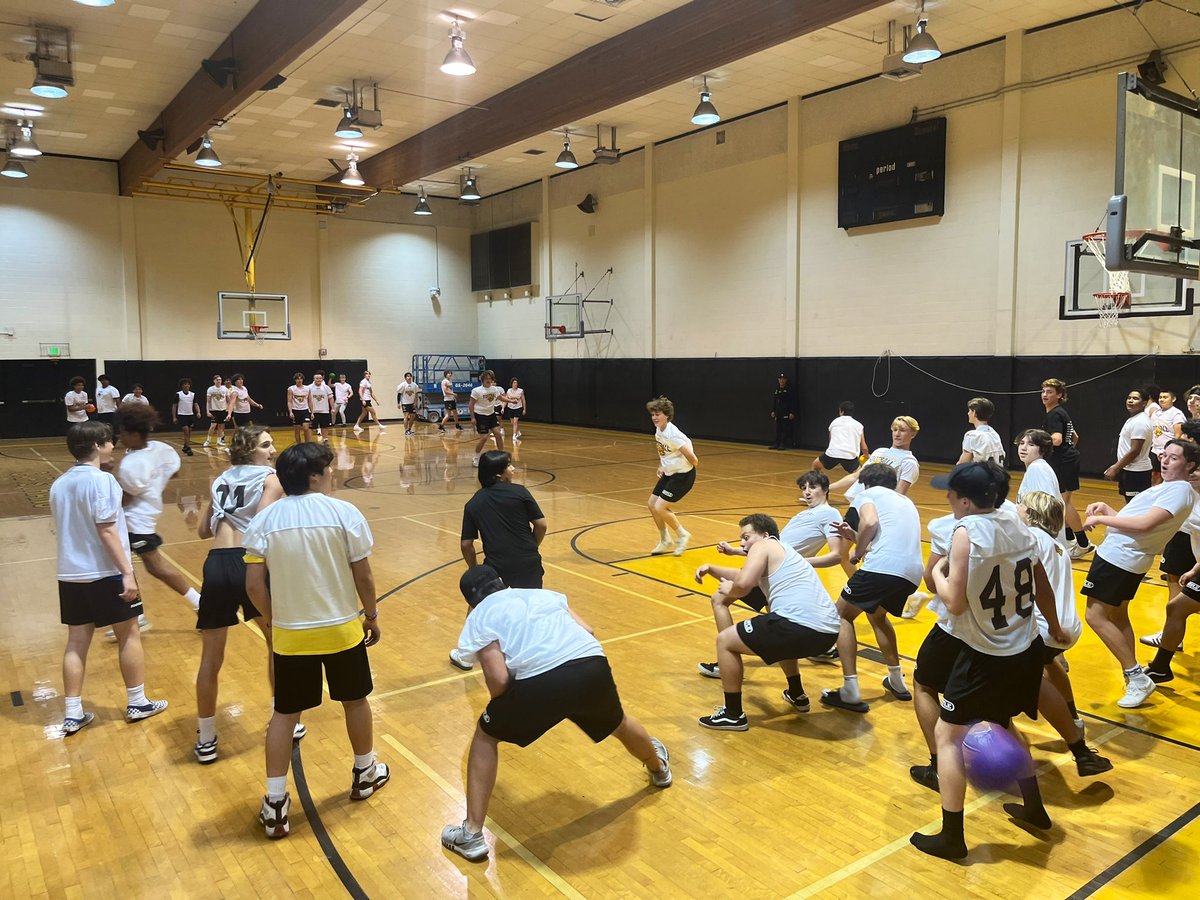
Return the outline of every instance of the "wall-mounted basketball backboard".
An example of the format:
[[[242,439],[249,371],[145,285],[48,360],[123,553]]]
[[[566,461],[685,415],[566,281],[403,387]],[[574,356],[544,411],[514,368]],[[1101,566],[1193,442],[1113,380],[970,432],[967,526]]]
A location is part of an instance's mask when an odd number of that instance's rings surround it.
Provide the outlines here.
[[[1095,256],[1085,241],[1079,239],[1066,241],[1064,291],[1060,298],[1059,319],[1099,319],[1103,294],[1110,291],[1112,286],[1101,260]],[[1121,300],[1119,312],[1120,318],[1137,317],[1192,315],[1197,281],[1131,271],[1129,275],[1129,297]]]
[[[218,339],[289,340],[291,336],[287,295],[238,292],[219,292],[218,297]]]
[[[1114,191],[1107,208],[1104,229],[1109,239],[1105,243],[1105,269],[1115,272],[1123,271],[1183,279],[1197,279],[1200,262],[1200,242],[1197,238],[1197,173],[1200,169],[1200,103],[1147,82],[1134,73],[1118,74]]]

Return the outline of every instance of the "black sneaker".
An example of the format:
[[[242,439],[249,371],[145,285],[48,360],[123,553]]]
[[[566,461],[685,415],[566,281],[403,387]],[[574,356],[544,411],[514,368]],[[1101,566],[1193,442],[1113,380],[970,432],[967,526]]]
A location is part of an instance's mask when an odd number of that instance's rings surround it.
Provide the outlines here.
[[[720,670],[718,662],[706,663],[698,663],[698,670],[703,676],[720,679]]]
[[[725,707],[718,707],[711,716],[700,717],[698,721],[701,726],[713,730],[738,731],[747,731],[749,726],[747,718],[743,711],[737,718],[728,714]]]
[[[935,792],[940,792],[940,786],[939,777],[936,769],[931,765],[910,766],[910,777],[917,783]]]
[[[809,656],[808,659],[814,662],[836,662],[839,658],[837,647],[835,646],[827,651]]]
[[[1144,668],[1145,673],[1154,683],[1159,684],[1166,683],[1172,681],[1175,677],[1172,670],[1168,669],[1167,671],[1163,672],[1156,671],[1148,667]]]
[[[193,451],[191,446],[186,446],[182,448],[182,452],[186,455],[190,457],[194,455]]]
[[[464,431],[463,426],[459,425],[456,425],[455,427],[457,431]]]
[[[1113,765],[1109,759],[1102,756],[1094,749],[1088,747],[1086,754],[1075,757],[1077,772],[1080,776],[1092,776],[1113,770]]]
[[[802,694],[797,697],[793,697],[789,690],[785,689],[782,694],[784,700],[792,706],[797,711],[803,713],[809,712],[811,707],[809,698],[806,695]]]

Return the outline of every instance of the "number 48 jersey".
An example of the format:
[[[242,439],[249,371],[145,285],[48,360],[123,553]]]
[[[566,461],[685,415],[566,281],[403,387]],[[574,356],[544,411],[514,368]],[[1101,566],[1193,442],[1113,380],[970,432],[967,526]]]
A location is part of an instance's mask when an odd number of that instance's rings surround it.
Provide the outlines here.
[[[244,533],[258,509],[265,481],[275,470],[270,466],[236,465],[227,470],[215,479],[211,487],[212,510],[211,529],[215,533],[219,522],[223,519]]]
[[[1035,589],[1034,568],[1039,559],[1035,537],[1012,511],[999,510],[992,513],[974,514],[963,517],[955,526],[966,530],[971,544],[969,570],[966,589],[968,608],[963,614],[954,617],[953,634],[981,653],[993,656],[1013,656],[1026,650],[1038,635],[1036,618],[1033,614]]]

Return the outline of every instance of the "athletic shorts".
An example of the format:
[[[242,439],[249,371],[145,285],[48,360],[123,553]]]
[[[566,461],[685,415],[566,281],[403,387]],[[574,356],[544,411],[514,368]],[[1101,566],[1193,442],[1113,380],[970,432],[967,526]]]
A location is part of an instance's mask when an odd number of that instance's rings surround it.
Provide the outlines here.
[[[1076,491],[1080,489],[1079,474],[1080,467],[1078,451],[1072,451],[1064,457],[1053,453],[1047,460],[1057,477],[1060,489],[1063,493]]]
[[[293,409],[289,410],[290,415],[296,424],[301,424],[311,420],[311,411],[306,408],[304,409]]]
[[[1054,647],[1047,644],[1043,643],[1042,662],[1044,666],[1052,664],[1058,656],[1065,652],[1065,648]]]
[[[58,581],[61,624],[72,626],[93,625],[97,627],[106,627],[138,617],[144,612],[141,597],[129,604],[120,598],[123,581],[120,575],[89,582],[81,583]]]
[[[1132,573],[1106,561],[1097,553],[1094,557],[1087,574],[1081,591],[1083,595],[1097,600],[1107,605],[1118,607],[1134,598],[1143,578],[1142,574]]]
[[[222,424],[226,422],[228,415],[228,410],[210,410],[209,415],[215,423]]]
[[[857,607],[864,612],[871,613],[881,607],[894,616],[900,616],[907,600],[917,589],[917,585],[903,578],[894,575],[864,571],[859,568],[850,578],[839,598]]]
[[[416,414],[416,403],[402,403],[402,409],[405,414]]]
[[[365,408],[369,408],[373,406],[373,401],[369,400],[363,400],[361,405]]]
[[[1164,548],[1160,562],[1160,570],[1165,575],[1172,575],[1177,577],[1189,571],[1195,564],[1196,560],[1191,547],[1191,537],[1188,533],[1180,531],[1173,536]]]
[[[913,677],[915,682],[940,694],[944,692],[951,673],[959,654],[966,645],[958,638],[946,631],[939,625],[935,625],[927,635],[918,651]]]
[[[1189,599],[1196,602],[1200,602],[1200,579],[1189,581],[1181,581],[1179,585],[1180,592]]]
[[[181,428],[192,428],[194,421],[194,415],[178,415],[177,418],[178,423]]]
[[[565,719],[573,722],[597,743],[612,734],[624,719],[624,714],[608,661],[604,656],[592,656],[569,661],[537,676],[512,681],[503,694],[492,698],[479,719],[479,726],[484,733],[497,740],[526,747]]]
[[[476,432],[480,435],[484,435],[489,434],[491,430],[498,427],[498,418],[496,413],[486,415],[476,414],[475,419]]]
[[[661,476],[652,491],[652,496],[657,496],[671,503],[677,502],[689,493],[694,485],[697,471],[693,468],[686,472]]]
[[[857,471],[861,464],[858,457],[845,459],[832,457],[823,452],[818,457],[822,466],[828,469],[832,469],[840,465],[846,472],[851,473]]]
[[[524,414],[524,410],[520,407],[514,408],[505,407],[502,411],[503,417],[507,419],[518,418]]]
[[[239,624],[238,611],[242,613],[242,620],[247,622],[262,615],[254,606],[246,591],[246,565],[244,561],[245,550],[240,547],[228,548],[215,548],[210,550],[203,566],[203,581],[196,628],[203,630],[230,627]]]
[[[319,706],[322,701],[322,670],[328,686],[330,699],[343,702],[364,699],[374,689],[368,657],[364,640],[354,647],[337,653],[306,655],[289,655],[273,654],[276,690],[274,707],[276,711],[286,714],[294,714]]]
[[[332,421],[330,412],[315,412],[313,415],[313,420],[318,428],[330,426]]]
[[[994,656],[983,653],[964,643],[949,675],[941,701],[940,719],[956,725],[968,725],[980,719],[1005,725],[1014,717],[1023,713],[1033,719],[1037,719],[1037,707],[1042,677],[1044,645],[1039,635],[1027,649],[1013,656]]]
[[[243,427],[252,423],[252,413],[248,412],[244,413],[233,412],[232,415],[232,420],[235,427]]]
[[[130,547],[133,552],[139,555],[154,551],[163,545],[164,541],[158,533],[144,534],[137,534],[130,532],[128,536]]]
[[[95,420],[110,426],[110,428],[115,428],[116,412],[108,412],[104,413],[97,413],[93,415]],[[180,417],[181,421],[184,417]]]
[[[761,612],[767,608],[768,604],[768,599],[760,587],[754,586],[745,597],[739,599],[741,603],[757,612]]]
[[[1117,483],[1118,492],[1128,500],[1151,487],[1152,470],[1138,471],[1131,471],[1124,469],[1118,473]]]
[[[540,555],[532,559],[501,563],[485,557],[484,563],[495,569],[507,587],[513,588],[536,589],[542,589],[544,572]]]
[[[1149,454],[1149,458],[1153,472],[1161,472],[1161,463],[1159,455],[1153,451]]]
[[[790,620],[776,613],[769,612],[740,622],[735,627],[741,641],[767,664],[774,664],[783,660],[804,658],[827,652],[836,642],[838,634],[820,632]]]

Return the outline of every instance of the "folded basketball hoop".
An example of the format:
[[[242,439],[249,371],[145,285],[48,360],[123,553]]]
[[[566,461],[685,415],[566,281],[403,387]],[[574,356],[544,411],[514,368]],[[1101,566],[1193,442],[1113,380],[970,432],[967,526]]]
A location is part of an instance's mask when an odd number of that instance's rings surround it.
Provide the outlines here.
[[[265,339],[263,335],[267,327],[266,325],[258,325],[252,324],[249,326],[252,338],[257,342],[263,342]]]
[[[1097,306],[1099,324],[1102,329],[1119,327],[1119,317],[1122,310],[1128,310],[1131,299],[1130,273],[1126,271],[1113,271],[1106,268],[1108,290],[1094,293]],[[1082,239],[1101,266],[1105,266],[1106,254],[1106,232],[1102,231],[1083,235]]]

